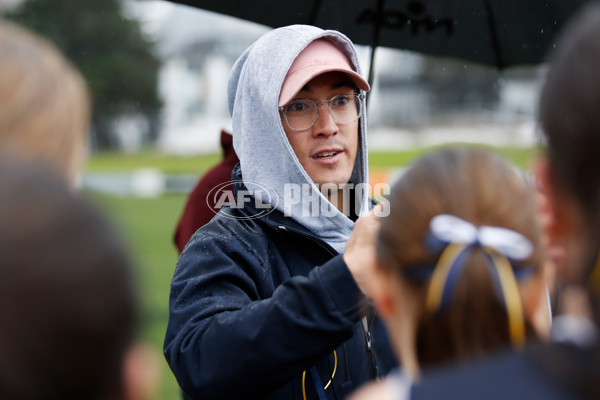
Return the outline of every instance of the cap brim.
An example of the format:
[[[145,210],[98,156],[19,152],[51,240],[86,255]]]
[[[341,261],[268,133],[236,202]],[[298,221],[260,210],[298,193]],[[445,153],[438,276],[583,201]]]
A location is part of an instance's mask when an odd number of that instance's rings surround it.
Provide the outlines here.
[[[347,75],[351,79],[355,86],[364,91],[370,91],[370,86],[364,78],[353,70],[341,68],[336,66],[320,65],[313,65],[295,71],[286,77],[286,81],[279,98],[279,105],[280,107],[286,104],[293,99],[300,90],[311,80],[317,76],[329,72],[341,72]]]

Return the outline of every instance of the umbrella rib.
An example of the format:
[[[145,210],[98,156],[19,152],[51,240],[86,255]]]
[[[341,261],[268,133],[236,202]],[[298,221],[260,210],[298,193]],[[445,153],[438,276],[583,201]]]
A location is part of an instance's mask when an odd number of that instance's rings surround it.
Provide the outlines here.
[[[315,0],[313,3],[310,14],[309,19],[309,25],[315,25],[316,27],[316,21],[322,2],[321,0]]]
[[[492,41],[492,45],[494,50],[495,59],[497,68],[501,71],[504,67],[504,62],[501,51],[498,38],[497,31],[494,18],[493,10],[489,0],[484,0],[483,2],[484,4]]]
[[[378,46],[380,41],[380,37],[383,14],[383,0],[378,0],[376,10],[376,17],[373,29],[373,37],[371,45],[370,64],[369,66],[368,81],[369,84],[372,88],[374,76],[374,70],[373,72],[375,53],[376,47]]]

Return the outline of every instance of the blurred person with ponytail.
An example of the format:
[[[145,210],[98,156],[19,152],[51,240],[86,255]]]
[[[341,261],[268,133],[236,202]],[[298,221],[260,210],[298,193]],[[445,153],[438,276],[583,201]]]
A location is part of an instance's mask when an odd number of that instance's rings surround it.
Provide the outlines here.
[[[420,369],[481,357],[506,348],[522,348],[528,340],[548,335],[549,316],[545,290],[547,270],[546,256],[541,244],[541,229],[535,215],[535,198],[532,190],[512,167],[500,158],[484,150],[457,147],[436,151],[423,157],[391,188],[389,216],[382,218],[377,245],[378,280],[373,296],[378,312],[383,316],[403,371],[394,373],[384,380],[357,393],[355,398],[406,399],[412,382],[419,379]]]

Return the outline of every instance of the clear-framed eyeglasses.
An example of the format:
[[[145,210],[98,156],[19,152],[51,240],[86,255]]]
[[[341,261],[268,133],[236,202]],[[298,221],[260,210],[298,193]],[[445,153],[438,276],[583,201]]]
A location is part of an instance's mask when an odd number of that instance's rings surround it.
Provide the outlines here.
[[[356,93],[352,94],[343,94],[337,95],[328,100],[324,100],[317,102],[306,99],[300,99],[294,100],[284,106],[278,108],[282,112],[285,120],[290,129],[297,131],[307,130],[315,124],[318,118],[321,106],[326,105],[332,117],[337,124],[348,124],[354,122],[359,119],[362,111],[362,103],[366,95]]]

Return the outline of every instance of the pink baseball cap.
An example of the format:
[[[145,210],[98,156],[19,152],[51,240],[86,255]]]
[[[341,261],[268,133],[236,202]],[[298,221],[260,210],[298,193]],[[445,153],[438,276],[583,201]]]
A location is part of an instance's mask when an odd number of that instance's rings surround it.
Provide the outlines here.
[[[340,48],[327,39],[317,39],[309,44],[295,59],[286,76],[283,83],[279,99],[279,107],[287,104],[302,88],[308,82],[315,77],[326,72],[331,72],[338,71],[347,74],[356,86],[360,89],[367,91],[370,89],[369,84],[357,73],[353,70],[349,60]]]

